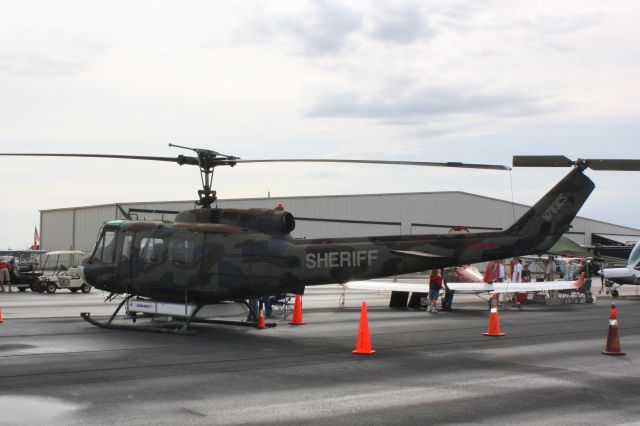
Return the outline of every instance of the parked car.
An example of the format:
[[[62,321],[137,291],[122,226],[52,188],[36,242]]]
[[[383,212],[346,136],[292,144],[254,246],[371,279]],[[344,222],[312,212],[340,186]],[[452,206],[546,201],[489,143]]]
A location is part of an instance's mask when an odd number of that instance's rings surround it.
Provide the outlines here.
[[[5,251],[0,251],[0,258],[9,264],[12,259],[14,259],[18,268],[18,272],[11,267],[9,271],[12,285],[22,292],[29,288],[36,292],[39,285],[38,277],[42,275],[41,269],[39,265],[40,257],[44,252],[29,250],[7,250]]]
[[[39,279],[42,275],[41,271],[37,270],[37,265],[20,265],[20,270],[18,276],[12,275],[11,279],[13,284],[20,292],[24,292],[28,288],[35,292],[38,291],[40,284]]]

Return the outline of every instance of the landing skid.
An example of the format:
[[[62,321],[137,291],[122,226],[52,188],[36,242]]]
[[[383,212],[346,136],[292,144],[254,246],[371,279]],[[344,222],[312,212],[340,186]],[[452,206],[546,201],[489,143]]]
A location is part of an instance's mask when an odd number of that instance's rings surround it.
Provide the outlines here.
[[[240,326],[257,328],[258,322],[225,320],[218,320],[199,318],[195,317],[198,313],[205,305],[198,305],[189,316],[185,316],[185,321],[177,321],[176,325],[167,324],[159,327],[118,324],[112,324],[120,309],[134,296],[129,295],[119,304],[111,316],[106,322],[102,322],[94,320],[89,312],[82,312],[80,315],[85,321],[97,327],[109,329],[137,331],[154,332],[167,334],[190,335],[197,335],[196,331],[189,328],[192,323],[205,324],[216,324]],[[135,323],[138,318],[153,318],[154,315],[143,314],[142,316],[129,312],[126,318],[130,319]],[[257,317],[257,313],[252,310],[251,306],[244,301],[238,303],[241,303],[248,307],[251,312]],[[278,324],[272,323],[267,323],[265,327],[272,328]]]
[[[153,332],[169,334],[190,335],[195,335],[197,334],[195,330],[186,329],[175,327],[160,327],[142,326],[118,324],[114,324],[110,322],[100,322],[95,320],[90,317],[90,313],[86,312],[82,312],[80,315],[84,320],[93,325],[102,328],[108,329],[125,330],[136,331]]]

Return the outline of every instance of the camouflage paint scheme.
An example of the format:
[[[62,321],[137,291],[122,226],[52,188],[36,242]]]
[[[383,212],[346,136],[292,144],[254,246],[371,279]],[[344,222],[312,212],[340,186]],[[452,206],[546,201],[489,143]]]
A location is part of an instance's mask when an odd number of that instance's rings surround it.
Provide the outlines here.
[[[111,221],[103,226],[102,235],[112,230],[117,233],[114,261],[103,262],[94,254],[83,261],[82,268],[86,281],[98,289],[147,297],[160,301],[204,304],[227,300],[236,301],[256,296],[264,296],[293,291],[306,286],[371,279],[458,265],[545,252],[570,228],[570,224],[594,188],[593,182],[583,174],[581,168],[575,168],[514,224],[504,231],[475,233],[388,236],[356,238],[294,239],[289,235],[295,223],[292,215],[280,209],[203,209],[186,211],[179,214],[174,222],[128,221]],[[194,258],[186,264],[170,261],[166,248],[175,239],[188,239],[193,242]],[[162,258],[154,263],[140,261],[140,241],[148,237],[164,239]],[[135,235],[131,260],[121,260],[124,235]]]

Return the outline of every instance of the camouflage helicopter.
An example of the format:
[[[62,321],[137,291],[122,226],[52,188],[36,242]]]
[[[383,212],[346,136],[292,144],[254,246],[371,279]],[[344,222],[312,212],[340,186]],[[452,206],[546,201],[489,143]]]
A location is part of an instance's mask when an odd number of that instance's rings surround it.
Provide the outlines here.
[[[184,325],[169,331],[185,332],[192,322],[208,322],[241,323],[201,319],[198,314],[203,307],[229,301],[243,303],[251,310],[245,299],[290,292],[301,293],[307,286],[365,280],[464,264],[468,264],[546,251],[564,234],[595,186],[582,172],[594,164],[592,160],[567,161],[574,167],[565,177],[508,229],[496,232],[305,239],[295,239],[290,234],[296,225],[294,216],[282,208],[268,209],[225,209],[211,208],[217,194],[211,187],[215,167],[260,162],[329,162],[391,164],[479,168],[509,170],[504,166],[476,164],[361,160],[292,159],[270,160],[246,160],[205,149],[169,145],[194,151],[197,156],[166,157],[90,154],[0,154],[7,155],[85,157],[162,161],[199,166],[203,188],[198,191],[200,208],[178,213],[173,222],[156,221],[115,220],[104,223],[92,254],[82,261],[81,268],[85,280],[94,287],[109,292],[111,298],[121,294],[125,297],[107,322],[94,321],[87,312],[80,315],[94,325],[107,328],[151,329],[111,323],[125,303],[155,303],[183,307]],[[535,166],[558,165],[558,157],[514,157],[514,166]],[[620,169],[620,160],[609,160],[614,163],[597,163],[595,167]]]

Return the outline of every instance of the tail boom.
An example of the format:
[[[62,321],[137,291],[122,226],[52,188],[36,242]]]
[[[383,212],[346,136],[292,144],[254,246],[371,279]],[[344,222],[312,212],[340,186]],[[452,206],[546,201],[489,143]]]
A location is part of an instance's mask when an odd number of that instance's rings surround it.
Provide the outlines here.
[[[370,279],[459,265],[501,259],[523,255],[545,253],[569,229],[571,223],[596,185],[576,167],[510,227],[503,231],[478,233],[368,237],[312,240],[297,243],[303,252],[302,272],[299,277],[308,285],[346,282],[354,280]]]

